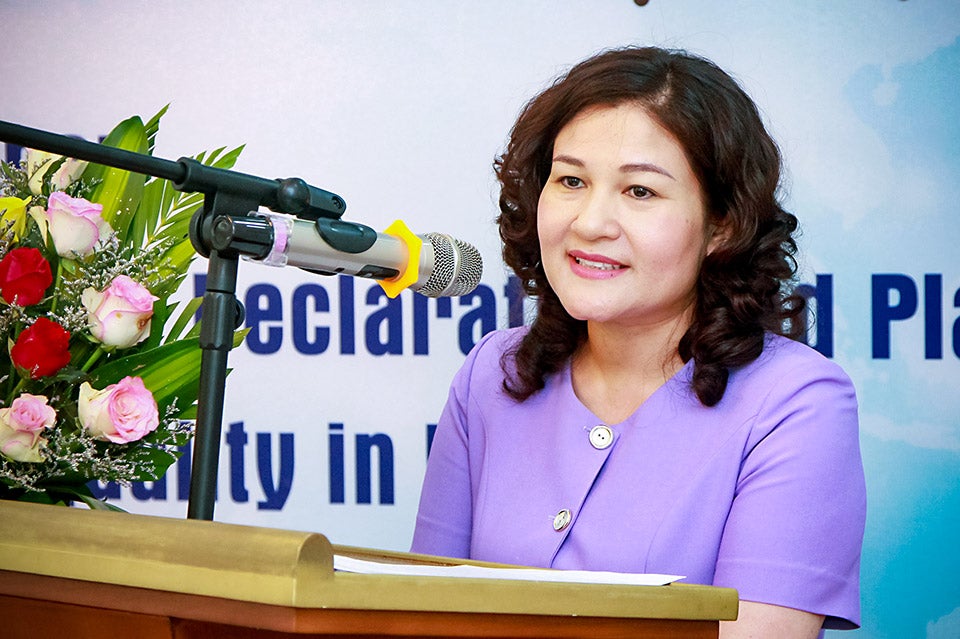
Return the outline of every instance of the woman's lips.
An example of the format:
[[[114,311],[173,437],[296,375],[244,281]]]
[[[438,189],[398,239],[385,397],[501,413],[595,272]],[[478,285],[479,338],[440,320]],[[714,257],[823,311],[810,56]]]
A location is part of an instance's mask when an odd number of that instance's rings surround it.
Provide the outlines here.
[[[573,251],[568,254],[572,271],[579,276],[591,279],[607,279],[618,276],[625,271],[627,266],[615,260],[600,255],[588,254],[577,251]]]

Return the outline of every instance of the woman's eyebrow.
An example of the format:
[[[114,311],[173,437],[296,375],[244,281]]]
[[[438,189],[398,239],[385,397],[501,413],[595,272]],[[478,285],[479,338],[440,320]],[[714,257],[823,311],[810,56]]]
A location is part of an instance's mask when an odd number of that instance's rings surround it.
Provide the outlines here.
[[[564,155],[558,155],[553,157],[553,162],[555,163],[559,162],[579,167],[585,167],[584,162],[572,156]]]
[[[671,179],[676,179],[667,170],[660,166],[652,163],[641,162],[639,163],[630,163],[622,165],[621,164],[620,171],[625,173],[642,172],[652,172],[661,174]]]
[[[654,172],[675,180],[674,176],[662,167],[653,163],[641,162],[629,163],[620,166],[620,172],[625,173]],[[586,165],[583,161],[575,157],[561,154],[553,157],[553,163],[562,163],[581,168]]]

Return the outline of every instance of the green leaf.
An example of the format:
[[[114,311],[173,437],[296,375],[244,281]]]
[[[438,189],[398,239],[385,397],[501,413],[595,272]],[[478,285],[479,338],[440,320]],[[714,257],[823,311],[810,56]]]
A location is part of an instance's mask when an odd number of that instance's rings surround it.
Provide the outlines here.
[[[43,484],[44,494],[43,503],[55,503],[65,505],[70,501],[80,501],[92,509],[120,512],[127,512],[118,507],[95,498],[87,484],[89,480],[85,478],[79,478],[72,483],[52,482]]]
[[[53,495],[45,491],[41,492],[32,490],[28,490],[21,495],[18,499],[18,501],[50,505],[66,505],[64,500],[58,499]]]
[[[249,332],[251,328],[244,328],[246,329],[241,329],[234,332],[232,346],[234,349],[239,348],[245,338]]]
[[[130,228],[130,236],[143,246],[151,246],[167,240],[170,244],[162,257],[171,274],[153,293],[161,297],[166,297],[175,292],[184,278],[190,265],[197,257],[189,235],[191,219],[203,204],[204,195],[200,193],[182,193],[173,188],[168,180],[151,180],[144,188],[135,224]],[[211,152],[198,154],[195,159],[204,164],[227,170],[231,169],[243,148],[241,146],[228,151],[222,147]]]
[[[130,237],[141,246],[148,246],[148,239],[160,225],[160,212],[163,207],[163,196],[165,185],[169,184],[168,180],[153,179],[146,183],[137,213],[131,226]]]
[[[164,255],[177,270],[181,270],[192,261],[196,254],[192,245],[188,242],[181,242],[170,247]]]
[[[98,390],[129,376],[139,376],[146,387],[152,392],[161,412],[175,400],[180,410],[184,410],[196,401],[199,391],[199,375],[202,353],[198,338],[191,335],[187,338],[164,344],[156,348],[139,352],[97,367],[90,375],[90,384]],[[233,348],[239,347],[250,329],[244,329],[233,332]],[[193,371],[194,375],[184,374]],[[199,333],[199,322],[196,326]]]
[[[202,325],[201,322],[196,322],[191,328],[184,336],[184,339],[200,338],[199,337]]]
[[[128,454],[128,459],[136,462],[138,470],[130,479],[134,481],[154,481],[163,476],[168,468],[178,459],[179,455],[165,449],[146,446],[140,446]],[[153,467],[153,472],[149,472],[147,469]]]
[[[166,341],[169,342],[177,340],[181,338],[183,332],[187,325],[192,319],[203,301],[202,297],[196,297],[189,301],[179,315],[170,329],[167,336]]]
[[[226,169],[231,169],[235,163],[245,146],[246,145],[240,145],[225,154],[221,157],[217,159],[213,165],[217,168]]]
[[[160,120],[169,108],[170,104],[168,103],[162,107],[158,113],[151,117],[144,126],[148,141],[148,153],[152,155],[155,144],[155,138],[159,130]]]
[[[126,243],[135,246],[143,246],[145,237],[150,220],[148,215],[134,215],[131,220],[127,230]]]
[[[116,232],[121,242],[126,243],[129,227],[140,201],[145,182],[145,176],[120,169],[90,164],[81,178],[97,181],[97,185],[90,197],[90,201],[104,205],[102,217]],[[146,130],[142,121],[137,115],[119,123],[101,144],[137,153],[144,154],[148,151],[148,140]]]
[[[153,303],[153,314],[151,318],[151,328],[150,333],[147,338],[142,344],[141,349],[150,349],[159,345],[162,341],[165,325],[169,317],[170,310],[174,305],[169,305],[165,303],[165,295]]]
[[[87,505],[92,510],[99,510],[125,513],[125,510],[108,502],[100,500],[91,495],[78,494],[77,497],[80,501]]]
[[[121,358],[98,367],[91,372],[91,385],[97,389],[102,389],[111,384],[117,383],[126,376],[137,376],[143,379],[145,387],[152,392],[161,412],[175,400],[182,411],[196,401],[199,390],[199,371],[202,353],[197,339],[190,339],[170,343]],[[196,374],[184,374],[192,371]]]

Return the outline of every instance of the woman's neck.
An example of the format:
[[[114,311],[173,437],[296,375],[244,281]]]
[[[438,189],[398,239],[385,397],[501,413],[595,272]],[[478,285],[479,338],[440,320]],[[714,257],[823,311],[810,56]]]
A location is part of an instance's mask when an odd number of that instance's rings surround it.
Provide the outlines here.
[[[612,424],[621,422],[631,415],[657,390],[683,367],[683,362],[678,353],[678,344],[689,322],[651,327],[621,327],[606,325],[588,325],[588,338],[574,355],[572,362],[572,378],[574,390],[581,402],[605,422]]]

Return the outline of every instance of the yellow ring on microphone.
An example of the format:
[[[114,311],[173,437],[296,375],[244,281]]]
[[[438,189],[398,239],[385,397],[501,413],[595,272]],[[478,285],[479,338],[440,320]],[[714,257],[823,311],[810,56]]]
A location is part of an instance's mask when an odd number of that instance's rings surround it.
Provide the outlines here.
[[[419,270],[420,258],[423,241],[410,230],[403,221],[397,219],[383,232],[399,239],[407,248],[408,255],[407,263],[404,269],[398,277],[390,280],[376,280],[390,298],[395,298],[400,292],[416,282],[419,276]]]

